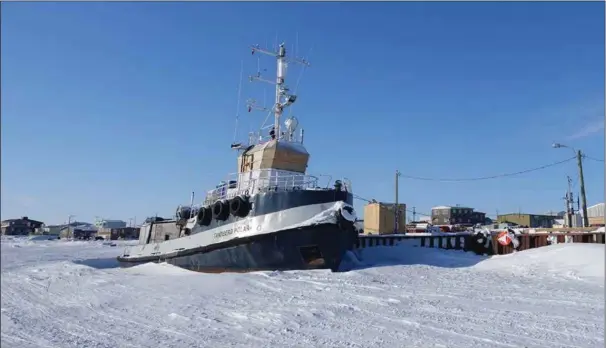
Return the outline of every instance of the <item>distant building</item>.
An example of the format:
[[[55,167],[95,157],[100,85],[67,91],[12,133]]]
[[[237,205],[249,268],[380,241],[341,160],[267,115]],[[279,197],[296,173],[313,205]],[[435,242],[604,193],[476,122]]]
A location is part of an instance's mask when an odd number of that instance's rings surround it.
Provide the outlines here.
[[[594,205],[587,208],[587,212],[588,220],[590,226],[604,226],[605,224],[605,203],[600,203],[595,205]]]
[[[461,225],[467,225],[486,224],[486,213],[474,211],[474,208],[457,206],[438,206],[432,208],[432,212],[431,221],[433,225],[452,225],[456,224]]]
[[[81,229],[75,228],[75,230],[74,228],[71,235],[72,235],[74,239],[82,239],[86,240],[94,238],[95,234],[96,234],[96,230],[85,229]]]
[[[57,236],[60,235],[61,230],[67,225],[48,225],[50,226],[45,226],[43,229],[43,233],[41,234],[49,235],[53,235]]]
[[[497,215],[497,221],[501,223],[513,223],[519,225],[520,227],[537,228],[552,228],[555,221],[558,217],[551,215],[528,214],[520,213],[513,213],[509,214]]]
[[[62,225],[59,232],[59,236],[62,238],[87,239],[91,238],[93,236],[97,233],[97,228],[93,225],[89,223],[74,222],[67,225]]]
[[[139,239],[139,234],[140,228],[132,227],[124,227],[120,228],[100,228],[95,236],[102,237],[106,240],[111,240],[126,239],[124,240]]]
[[[566,225],[566,219],[561,218],[557,217],[558,218],[554,219],[554,224],[553,222],[552,228],[564,228]]]
[[[492,223],[484,225],[483,228],[485,228],[491,230],[503,230],[511,228],[519,228],[519,226],[517,224],[509,222],[506,222],[502,223]]]
[[[11,219],[5,220],[1,222],[1,235],[27,235],[39,232],[41,233],[44,225],[44,223],[40,221],[30,219],[26,216],[19,219]]]
[[[112,220],[104,219],[95,222],[95,226],[99,229],[112,229],[123,228],[127,226],[127,222],[120,220]]]

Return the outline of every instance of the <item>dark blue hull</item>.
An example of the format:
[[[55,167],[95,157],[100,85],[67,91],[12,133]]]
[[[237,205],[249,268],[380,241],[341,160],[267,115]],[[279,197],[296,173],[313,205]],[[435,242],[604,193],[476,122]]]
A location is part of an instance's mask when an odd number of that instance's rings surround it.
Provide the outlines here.
[[[165,262],[190,270],[206,272],[221,272],[225,271],[242,272],[260,270],[288,270],[322,268],[337,270],[346,251],[353,249],[357,241],[357,233],[351,222],[340,219],[337,224],[327,223],[291,229],[280,229],[274,232],[229,240],[204,246],[190,248],[161,255],[134,257],[130,256],[118,257],[121,266],[126,267],[149,262]],[[348,204],[352,204],[353,196],[349,192],[327,189],[323,190],[277,191],[260,193],[251,197],[252,208],[247,218],[266,216],[290,209],[341,201]],[[198,226],[192,231],[192,235],[200,233],[212,233],[213,230],[243,219],[231,215],[224,221],[213,219],[208,226]],[[149,237],[146,244],[150,243]]]
[[[149,262],[165,262],[189,270],[204,272],[245,272],[265,270],[293,270],[316,269],[329,269],[337,271],[344,255],[348,250],[352,250],[356,244],[358,235],[351,224],[321,224],[239,239],[202,248],[187,250],[173,255],[169,258],[157,257],[151,257],[136,259],[129,259],[117,258],[123,268]]]
[[[353,195],[349,192],[328,189],[324,190],[274,191],[260,193],[251,197],[252,208],[248,216],[252,217],[275,213],[289,209],[323,203],[328,203],[342,201],[351,205],[353,204]],[[227,225],[242,219],[230,215],[225,221],[212,220],[211,225],[198,227],[193,233],[199,233],[212,230],[218,227]]]

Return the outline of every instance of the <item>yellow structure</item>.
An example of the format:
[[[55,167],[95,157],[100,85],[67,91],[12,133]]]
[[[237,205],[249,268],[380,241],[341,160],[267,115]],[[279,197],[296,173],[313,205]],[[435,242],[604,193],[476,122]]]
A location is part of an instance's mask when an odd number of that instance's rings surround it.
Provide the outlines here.
[[[606,224],[604,216],[600,217],[588,217],[588,221],[590,226],[603,226]]]
[[[547,215],[528,214],[518,213],[510,213],[512,214],[497,215],[497,222],[502,223],[514,223],[520,226],[526,226],[532,228],[551,228],[554,222],[555,216]]]
[[[364,234],[394,234],[395,226],[395,221],[396,211],[395,204],[391,203],[373,203],[367,204],[364,208]],[[398,204],[399,219],[398,222],[398,229],[397,233],[406,233],[406,204]]]
[[[238,157],[238,163],[239,173],[243,173],[255,170],[264,169],[270,169],[283,170],[302,173],[305,173],[308,163],[309,155],[304,147],[298,144],[283,142],[279,142],[275,139],[262,144],[256,145],[245,151]]]

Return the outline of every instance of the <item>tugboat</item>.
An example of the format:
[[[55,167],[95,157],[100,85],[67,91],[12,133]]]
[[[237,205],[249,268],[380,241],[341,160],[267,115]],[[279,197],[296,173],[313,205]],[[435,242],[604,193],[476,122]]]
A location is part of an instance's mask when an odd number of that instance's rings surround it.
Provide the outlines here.
[[[297,132],[298,120],[289,116],[284,122],[284,131],[280,123],[286,109],[298,99],[291,93],[285,82],[287,64],[295,63],[307,68],[310,64],[304,59],[287,57],[284,42],[274,51],[251,46],[252,54],[258,53],[274,57],[277,63],[275,82],[261,78],[260,72],[250,77],[251,81],[267,82],[275,85],[275,104],[269,109],[257,107],[253,99],[247,103],[249,113],[254,109],[268,112],[268,118],[273,114],[273,124],[263,124],[258,132],[249,134],[248,144],[232,143],[231,148],[238,152],[238,172],[208,192],[202,204],[194,205],[194,193],[188,206],[178,206],[174,219],[150,218],[142,225],[138,245],[126,248],[118,260],[121,266],[126,267],[149,262],[165,262],[186,269],[203,272],[241,272],[267,270],[327,269],[338,271],[343,255],[355,246],[358,234],[354,226],[356,215],[353,205],[351,182],[345,178],[321,186],[318,177],[306,174],[310,155],[303,144],[303,129]]]

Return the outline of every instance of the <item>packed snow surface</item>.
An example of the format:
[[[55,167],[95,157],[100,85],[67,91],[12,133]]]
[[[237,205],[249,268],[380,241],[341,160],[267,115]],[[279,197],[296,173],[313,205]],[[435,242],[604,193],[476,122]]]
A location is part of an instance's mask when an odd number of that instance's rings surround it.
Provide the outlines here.
[[[262,272],[244,274],[205,274],[190,272],[165,264],[148,264],[126,269],[117,268],[115,258],[124,249],[124,241],[113,247],[108,243],[18,239],[2,239],[1,251],[1,348],[58,347],[164,347],[475,347],[604,347],[604,244],[561,244],[488,259],[468,253],[406,246],[369,248],[350,254],[343,273],[324,271]]]

